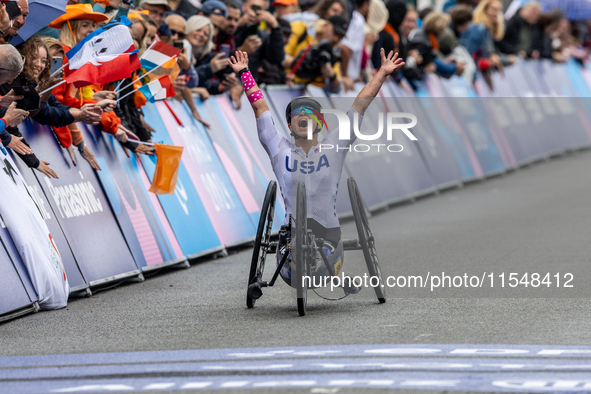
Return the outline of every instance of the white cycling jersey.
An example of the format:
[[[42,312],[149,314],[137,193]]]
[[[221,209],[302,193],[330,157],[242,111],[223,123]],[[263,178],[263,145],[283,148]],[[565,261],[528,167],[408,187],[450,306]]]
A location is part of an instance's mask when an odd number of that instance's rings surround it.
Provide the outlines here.
[[[306,186],[307,202],[307,217],[315,220],[326,228],[332,228],[339,227],[336,209],[337,192],[345,157],[356,137],[353,128],[355,111],[351,108],[347,113],[351,127],[349,140],[339,140],[338,129],[331,132],[307,153],[301,148],[294,145],[276,129],[270,110],[265,112],[257,119],[257,127],[259,138],[270,158],[286,208],[285,224],[289,223],[289,216],[292,212],[292,201],[295,203],[298,182],[304,181]],[[358,130],[364,117],[358,115]],[[331,149],[327,149],[329,145],[333,145]]]

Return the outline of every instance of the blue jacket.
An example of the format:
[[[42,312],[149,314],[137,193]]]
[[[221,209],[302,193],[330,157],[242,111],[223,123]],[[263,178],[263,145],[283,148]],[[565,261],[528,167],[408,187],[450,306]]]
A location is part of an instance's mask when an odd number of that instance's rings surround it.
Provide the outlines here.
[[[470,55],[474,56],[475,54],[479,57],[488,57],[490,54],[490,49],[492,42],[492,38],[489,31],[484,24],[470,24],[467,30],[460,34],[459,39],[460,43],[465,47]]]

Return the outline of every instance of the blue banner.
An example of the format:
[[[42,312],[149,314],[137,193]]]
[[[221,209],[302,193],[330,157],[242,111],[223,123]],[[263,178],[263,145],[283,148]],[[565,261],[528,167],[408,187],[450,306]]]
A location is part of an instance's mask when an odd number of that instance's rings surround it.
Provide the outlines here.
[[[183,158],[179,166],[177,183],[174,195],[157,195],[161,204],[184,254],[190,258],[196,255],[221,250],[223,247],[210,218],[192,182],[186,167],[184,157],[188,156],[188,152],[183,152]],[[175,128],[179,126],[176,120],[163,102],[159,102],[153,105],[147,105],[143,107],[145,121],[157,131],[152,135],[153,141],[171,145],[175,144],[168,131],[167,126]],[[156,157],[143,156],[142,164],[151,182],[155,169]]]

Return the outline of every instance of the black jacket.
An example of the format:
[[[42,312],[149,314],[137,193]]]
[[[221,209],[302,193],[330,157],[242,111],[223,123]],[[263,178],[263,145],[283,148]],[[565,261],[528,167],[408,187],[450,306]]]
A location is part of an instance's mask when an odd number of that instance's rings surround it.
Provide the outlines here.
[[[281,63],[283,62],[285,56],[284,49],[283,36],[280,28],[271,29],[270,33],[259,29],[257,34],[262,39],[262,44],[256,52],[249,56],[249,69],[254,79],[256,80],[258,75],[258,68],[263,66],[263,60],[267,60],[267,62],[281,67]],[[234,41],[237,48],[243,44],[249,34],[249,30],[247,26],[243,26],[237,30]]]
[[[496,46],[501,53],[508,54],[517,54],[518,50],[517,49],[520,42],[522,29],[530,29],[532,41],[534,40],[536,25],[530,25],[520,16],[518,11],[507,23],[505,33],[503,39],[500,41],[496,42]],[[527,51],[529,53],[532,42],[526,43]]]

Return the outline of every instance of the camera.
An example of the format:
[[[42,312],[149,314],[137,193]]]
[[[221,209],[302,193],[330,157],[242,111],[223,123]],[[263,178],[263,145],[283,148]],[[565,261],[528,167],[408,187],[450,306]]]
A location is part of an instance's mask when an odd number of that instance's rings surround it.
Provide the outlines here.
[[[321,40],[307,52],[304,50],[297,56],[293,63],[295,66],[300,60],[301,56],[305,56],[299,67],[295,72],[295,75],[300,78],[307,79],[315,79],[322,76],[321,66],[327,63],[333,65],[341,59],[336,55],[329,40]]]

